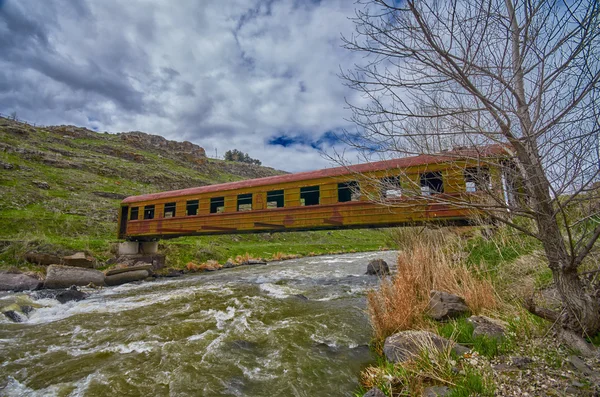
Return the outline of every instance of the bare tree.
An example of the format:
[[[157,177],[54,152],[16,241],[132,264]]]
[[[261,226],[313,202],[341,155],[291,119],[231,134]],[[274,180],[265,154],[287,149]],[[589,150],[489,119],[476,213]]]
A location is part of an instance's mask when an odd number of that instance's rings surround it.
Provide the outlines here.
[[[463,2],[448,0],[427,1],[359,0],[355,20],[355,35],[343,38],[346,49],[365,54],[364,63],[341,73],[345,83],[362,94],[362,98],[349,103],[357,130],[343,134],[346,142],[363,150],[397,155],[431,153],[458,145],[478,148],[490,144],[500,144],[511,161],[497,162],[518,186],[512,186],[517,198],[510,199],[496,190],[487,189],[488,201],[475,203],[462,202],[455,205],[471,205],[541,241],[566,310],[561,317],[562,327],[580,334],[592,335],[600,331],[600,305],[596,296],[584,286],[579,271],[600,236],[599,155],[600,6],[597,1],[489,0]],[[430,195],[429,200],[444,200],[443,195]]]

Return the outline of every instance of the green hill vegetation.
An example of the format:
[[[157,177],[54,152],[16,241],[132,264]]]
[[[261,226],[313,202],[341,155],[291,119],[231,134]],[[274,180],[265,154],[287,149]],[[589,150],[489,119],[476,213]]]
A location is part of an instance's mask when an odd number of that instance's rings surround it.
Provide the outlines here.
[[[110,249],[116,244],[117,217],[120,200],[128,196],[275,175],[285,173],[274,169],[253,164],[207,158],[203,148],[188,142],[169,141],[161,137],[138,132],[116,134],[100,133],[72,126],[36,127],[10,119],[0,117],[0,267],[24,266],[23,254],[30,251],[62,254],[85,251],[102,261],[114,256]],[[358,231],[312,232],[268,235],[208,236],[164,241],[162,249],[168,253],[168,266],[185,266],[187,260],[205,261],[210,259],[225,262],[230,256],[245,255],[267,258],[349,251],[374,250],[386,245],[387,233],[375,230]]]

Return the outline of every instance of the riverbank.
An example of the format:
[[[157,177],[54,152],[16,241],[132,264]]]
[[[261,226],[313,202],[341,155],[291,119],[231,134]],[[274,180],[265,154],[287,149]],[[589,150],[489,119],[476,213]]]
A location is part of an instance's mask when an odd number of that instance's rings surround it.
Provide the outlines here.
[[[550,272],[536,242],[506,228],[497,228],[492,232],[466,236],[426,229],[420,235],[402,232],[397,234],[400,248],[396,273],[368,295],[370,322],[374,329],[373,347],[380,356],[378,364],[362,370],[361,389],[355,392],[355,396],[441,395],[448,396],[575,396],[595,396],[600,392],[600,357],[586,355],[586,349],[578,351],[560,343],[555,325],[531,314],[524,307],[524,302],[533,299],[539,307],[561,309]],[[405,351],[407,343],[412,353],[399,358],[394,352],[398,349]],[[454,294],[440,300],[432,290]],[[588,339],[599,345],[600,334]]]

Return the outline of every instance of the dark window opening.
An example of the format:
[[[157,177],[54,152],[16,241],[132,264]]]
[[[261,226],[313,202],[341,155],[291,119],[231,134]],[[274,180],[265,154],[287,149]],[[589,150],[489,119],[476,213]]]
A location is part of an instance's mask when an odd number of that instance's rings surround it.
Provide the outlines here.
[[[130,211],[130,220],[138,220],[139,212],[139,207],[132,207]]]
[[[144,207],[144,219],[154,219],[155,206],[153,205],[149,205]]]
[[[186,215],[189,216],[197,215],[198,213],[199,204],[199,200],[188,200],[186,204]]]
[[[170,203],[166,203],[164,206],[164,218],[168,218],[175,217],[176,213],[176,203],[174,202]]]
[[[311,186],[309,187],[304,187],[300,189],[300,204],[303,206],[319,205],[320,194],[320,190],[319,186]]]
[[[284,190],[276,190],[268,192],[267,193],[267,208],[275,208],[284,207]]]
[[[349,181],[351,182],[338,183],[338,202],[342,202],[359,201],[360,197],[360,188],[358,182],[354,181]]]
[[[443,193],[443,181],[441,172],[428,172],[421,174],[420,179],[421,193],[425,196],[430,196],[428,195]]]
[[[224,212],[224,197],[216,197],[210,199],[210,213],[219,213]]]
[[[248,211],[252,210],[252,194],[239,194],[237,197],[237,211]]]
[[[466,192],[475,192],[491,188],[491,184],[489,172],[488,168],[480,167],[466,168],[464,174],[466,188]]]
[[[381,179],[381,194],[382,198],[396,198],[401,197],[401,191],[400,176],[388,176]]]

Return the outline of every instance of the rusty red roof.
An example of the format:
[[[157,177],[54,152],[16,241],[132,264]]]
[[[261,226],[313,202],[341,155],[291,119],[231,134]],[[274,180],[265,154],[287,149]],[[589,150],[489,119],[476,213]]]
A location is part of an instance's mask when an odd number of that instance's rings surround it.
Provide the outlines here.
[[[506,154],[504,147],[500,145],[490,145],[485,147],[469,148],[462,148],[436,154],[421,155],[367,163],[289,174],[218,184],[135,196],[128,197],[122,201],[123,204],[160,199],[239,189],[278,184],[346,175],[350,174],[370,172],[396,168],[400,168],[451,161],[459,159],[490,157]]]

